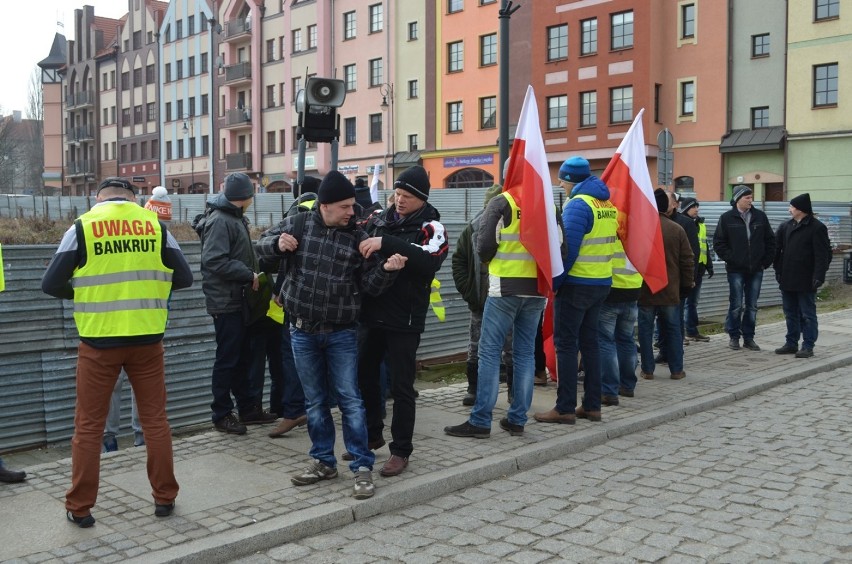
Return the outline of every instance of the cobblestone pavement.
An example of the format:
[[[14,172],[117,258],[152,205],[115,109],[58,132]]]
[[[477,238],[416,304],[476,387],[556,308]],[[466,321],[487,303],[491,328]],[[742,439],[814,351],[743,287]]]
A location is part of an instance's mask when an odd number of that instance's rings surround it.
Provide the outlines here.
[[[852,396],[847,369],[842,368],[762,392],[744,400],[607,442],[561,460],[434,499],[430,502],[354,523],[331,533],[313,536],[241,559],[240,564],[280,561],[331,562],[517,562],[530,563],[559,561],[582,562],[836,562],[852,560]]]

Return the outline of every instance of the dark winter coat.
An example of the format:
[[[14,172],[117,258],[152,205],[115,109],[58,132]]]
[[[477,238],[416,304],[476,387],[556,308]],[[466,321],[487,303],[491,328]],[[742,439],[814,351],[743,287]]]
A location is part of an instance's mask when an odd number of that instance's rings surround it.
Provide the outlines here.
[[[776,248],[773,268],[781,290],[795,292],[812,292],[825,281],[825,276],[832,258],[832,250],[826,226],[810,214],[797,223],[791,218],[778,228],[776,235]]]
[[[693,285],[694,267],[694,257],[685,232],[682,227],[664,215],[660,213],[660,225],[665,253],[668,283],[664,288],[653,295],[645,282],[642,286],[639,301],[639,306],[667,306],[678,305],[685,294],[681,296],[681,289],[687,290]]]
[[[775,237],[768,219],[765,213],[753,207],[751,209],[751,217],[748,229],[751,236],[746,233],[746,225],[738,210],[735,206],[720,216],[713,238],[713,248],[719,258],[725,262],[727,272],[748,273],[758,272],[767,268],[772,264],[775,254]]]

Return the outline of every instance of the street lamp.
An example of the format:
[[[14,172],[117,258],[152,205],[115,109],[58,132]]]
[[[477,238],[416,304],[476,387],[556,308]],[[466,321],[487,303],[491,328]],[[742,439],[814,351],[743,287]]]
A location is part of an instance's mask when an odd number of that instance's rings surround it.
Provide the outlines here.
[[[380,93],[382,96],[382,101],[380,105],[382,111],[389,111],[388,127],[390,146],[390,156],[392,161],[395,153],[394,142],[394,108],[394,90],[393,83],[382,83],[380,86]],[[392,189],[392,184],[388,184],[389,162],[386,154],[385,159],[385,189]]]
[[[183,124],[182,131],[184,135],[189,134],[189,153],[191,165],[191,184],[189,193],[194,193],[194,166],[195,148],[194,125],[194,121],[193,117],[185,114]]]

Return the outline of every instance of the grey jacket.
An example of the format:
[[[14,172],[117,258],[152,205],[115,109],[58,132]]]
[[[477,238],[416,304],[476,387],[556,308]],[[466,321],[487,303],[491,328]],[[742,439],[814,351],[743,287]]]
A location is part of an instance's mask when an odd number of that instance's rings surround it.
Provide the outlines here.
[[[235,206],[220,193],[208,203],[208,213],[204,219],[203,228],[201,233],[202,241],[201,259],[202,289],[205,295],[207,312],[212,315],[220,313],[229,313],[241,311],[242,286],[252,283],[254,274],[258,269],[258,262],[255,255],[247,220],[243,215],[243,209]]]

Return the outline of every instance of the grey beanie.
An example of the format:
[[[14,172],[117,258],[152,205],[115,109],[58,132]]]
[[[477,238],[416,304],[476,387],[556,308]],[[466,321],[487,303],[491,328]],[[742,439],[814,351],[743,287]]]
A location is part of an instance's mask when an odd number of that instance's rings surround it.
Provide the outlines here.
[[[751,189],[748,186],[740,184],[733,187],[733,195],[730,204],[733,206],[735,206],[739,199],[745,196],[750,195],[753,193]]]
[[[237,201],[246,200],[254,196],[254,187],[248,176],[244,173],[236,172],[228,175],[225,179],[224,195],[228,201]]]

